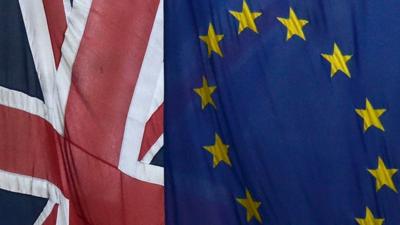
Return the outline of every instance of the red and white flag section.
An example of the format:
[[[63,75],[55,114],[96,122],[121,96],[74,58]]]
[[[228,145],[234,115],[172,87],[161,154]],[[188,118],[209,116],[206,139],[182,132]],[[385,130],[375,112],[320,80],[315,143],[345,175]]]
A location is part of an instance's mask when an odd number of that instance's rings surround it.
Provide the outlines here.
[[[20,11],[34,67],[34,73],[40,85],[39,95],[30,93],[31,81],[21,87],[6,80],[0,84],[0,189],[50,199],[34,224],[59,225],[164,225],[163,168],[159,163],[155,165],[153,161],[163,144],[163,5],[159,0],[140,1],[136,0],[74,0],[72,6],[70,0],[14,0]],[[0,69],[0,78],[9,74]]]

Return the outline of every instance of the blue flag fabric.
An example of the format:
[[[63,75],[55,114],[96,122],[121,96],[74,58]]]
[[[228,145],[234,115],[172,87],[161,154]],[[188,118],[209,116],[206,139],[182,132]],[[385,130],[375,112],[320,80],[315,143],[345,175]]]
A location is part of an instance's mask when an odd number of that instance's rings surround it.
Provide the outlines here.
[[[166,125],[165,144],[167,225],[269,224],[274,225],[400,225],[400,176],[398,172],[400,162],[400,2],[393,0],[383,1],[361,0],[308,0],[296,1],[274,0],[235,0],[227,1],[205,0],[175,0],[166,2],[165,10],[166,18],[166,92],[165,109]]]
[[[37,219],[45,207],[49,199],[46,199],[30,195],[28,195],[7,191],[0,189],[0,224],[5,225],[27,225],[34,224]]]

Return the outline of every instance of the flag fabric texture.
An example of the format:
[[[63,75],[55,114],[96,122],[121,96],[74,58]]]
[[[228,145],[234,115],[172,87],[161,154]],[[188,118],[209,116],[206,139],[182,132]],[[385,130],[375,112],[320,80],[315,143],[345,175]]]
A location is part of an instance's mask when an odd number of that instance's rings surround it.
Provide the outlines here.
[[[400,223],[400,176],[398,170],[400,166],[400,25],[400,3],[396,1],[344,0],[309,0],[297,1],[275,0],[247,0],[215,1],[175,0],[166,2],[165,10],[166,76],[165,114],[166,122],[165,138],[166,154],[166,225],[237,224],[303,225],[396,225]]]
[[[163,152],[161,148],[163,144],[163,8],[162,0],[140,1],[124,0],[120,1],[88,0],[8,0],[0,2],[0,218],[0,224],[15,225],[31,224],[60,225],[159,225],[164,224]]]

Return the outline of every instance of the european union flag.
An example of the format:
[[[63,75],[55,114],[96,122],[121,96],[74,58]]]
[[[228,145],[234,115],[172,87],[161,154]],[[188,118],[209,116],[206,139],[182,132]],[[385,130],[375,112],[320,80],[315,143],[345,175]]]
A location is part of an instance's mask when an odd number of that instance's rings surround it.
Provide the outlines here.
[[[400,2],[396,0],[304,0],[300,1],[274,0],[166,0],[166,98],[165,102],[166,118],[166,200],[168,225],[213,225],[258,224],[281,225],[400,225],[400,172],[400,64]]]

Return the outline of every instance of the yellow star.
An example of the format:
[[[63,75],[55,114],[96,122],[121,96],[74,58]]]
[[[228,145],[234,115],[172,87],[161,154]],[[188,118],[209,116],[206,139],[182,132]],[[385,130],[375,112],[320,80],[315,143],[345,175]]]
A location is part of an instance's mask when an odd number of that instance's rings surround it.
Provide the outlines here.
[[[207,151],[210,152],[213,156],[213,167],[215,168],[221,161],[230,166],[231,166],[231,162],[228,155],[228,151],[229,145],[225,145],[218,134],[215,134],[215,144],[210,146],[206,146],[202,147]]]
[[[199,88],[192,89],[201,97],[201,101],[202,109],[203,109],[209,104],[210,104],[216,108],[216,106],[213,100],[212,96],[211,96],[216,89],[216,86],[208,86],[208,82],[206,78],[203,75],[202,82],[203,87]]]
[[[246,28],[248,28],[257,33],[258,33],[257,27],[254,20],[263,14],[260,12],[252,12],[247,4],[245,0],[243,2],[242,12],[233,11],[229,11],[231,15],[232,15],[238,20],[239,24],[239,28],[238,32],[239,34]]]
[[[333,53],[332,55],[326,54],[321,54],[323,58],[330,62],[331,66],[331,77],[334,77],[337,72],[337,71],[341,71],[347,76],[351,79],[351,75],[347,65],[347,63],[352,57],[352,55],[343,55],[340,49],[336,43],[334,43],[334,48]]]
[[[381,158],[380,156],[378,159],[378,165],[377,169],[373,170],[372,169],[368,169],[369,173],[371,173],[376,179],[376,190],[378,191],[385,185],[397,193],[397,190],[395,185],[392,179],[393,176],[397,173],[398,169],[388,169]]]
[[[254,200],[253,199],[249,191],[246,188],[246,198],[243,199],[239,198],[236,199],[239,204],[246,208],[246,216],[247,222],[251,222],[250,221],[254,216],[258,222],[261,223],[262,223],[262,219],[259,213],[258,208],[259,208],[261,204],[262,203]]]
[[[372,126],[374,126],[379,129],[383,131],[385,131],[383,126],[379,118],[383,114],[385,113],[386,109],[374,109],[372,105],[368,99],[366,99],[366,108],[364,109],[357,109],[355,110],[358,115],[363,118],[364,122],[364,132],[365,132]]]
[[[289,14],[289,18],[283,18],[279,17],[277,18],[283,25],[287,27],[287,35],[286,40],[288,41],[294,35],[296,35],[300,37],[301,39],[306,40],[303,30],[303,27],[308,24],[308,21],[307,20],[299,19],[298,18],[293,9],[290,6]]]
[[[216,33],[212,24],[210,22],[207,35],[199,36],[200,39],[207,44],[208,51],[208,55],[210,58],[212,51],[213,51],[222,57],[223,57],[222,51],[221,50],[219,46],[219,42],[224,38],[224,35],[222,35],[216,34]]]
[[[384,219],[380,218],[375,218],[370,209],[367,206],[366,210],[366,214],[365,218],[357,218],[355,219],[359,225],[382,225],[384,221]]]

